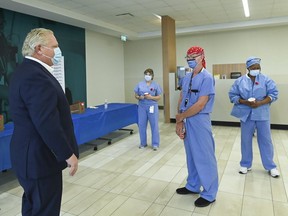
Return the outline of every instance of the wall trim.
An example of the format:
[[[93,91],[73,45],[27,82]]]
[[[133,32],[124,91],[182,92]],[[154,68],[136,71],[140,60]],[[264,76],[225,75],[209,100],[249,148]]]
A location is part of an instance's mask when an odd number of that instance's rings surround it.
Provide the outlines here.
[[[212,125],[221,126],[239,127],[240,127],[240,122],[233,122],[217,121],[212,121]],[[275,124],[271,124],[271,129],[286,130],[288,130],[288,125]],[[176,123],[176,119],[171,119],[170,117],[170,123]]]

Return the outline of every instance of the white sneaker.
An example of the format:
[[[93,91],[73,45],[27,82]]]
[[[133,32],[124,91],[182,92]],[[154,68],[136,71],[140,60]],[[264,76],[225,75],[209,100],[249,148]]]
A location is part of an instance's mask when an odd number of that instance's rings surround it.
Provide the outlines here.
[[[140,144],[139,149],[143,149],[147,147],[147,145],[145,146],[141,145]]]
[[[269,171],[269,172],[272,177],[275,178],[279,177],[280,175],[279,170],[278,172],[277,168],[274,168]]]
[[[250,168],[244,167],[240,167],[239,172],[241,174],[247,174],[247,172],[252,170],[251,166]]]
[[[153,150],[156,151],[158,150],[158,146],[153,146]]]

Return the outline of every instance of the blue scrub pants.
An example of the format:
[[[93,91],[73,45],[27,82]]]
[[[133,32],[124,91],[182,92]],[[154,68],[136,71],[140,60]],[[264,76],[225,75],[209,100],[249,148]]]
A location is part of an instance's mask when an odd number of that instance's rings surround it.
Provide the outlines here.
[[[152,142],[152,146],[154,146],[159,147],[160,139],[158,122],[159,118],[159,115],[158,104],[149,105],[145,104],[139,104],[138,107],[138,123],[140,138],[140,145],[143,146],[147,146],[147,128],[148,120],[151,128]],[[154,113],[150,113],[150,107],[154,105]]]
[[[253,153],[252,146],[252,142],[253,134],[256,127],[257,131],[257,140],[263,166],[266,170],[270,170],[274,168],[276,168],[276,166],[273,160],[274,152],[272,141],[271,139],[270,122],[269,120],[265,121],[257,121],[251,120],[248,118],[246,122],[241,121],[241,150],[242,158],[240,162],[240,166],[249,168],[252,167]]]
[[[203,190],[200,194],[201,197],[209,201],[215,200],[218,189],[218,177],[217,164],[215,156],[215,146],[214,139],[212,135],[211,121],[209,114],[198,114],[186,119],[186,135],[184,141],[186,155],[188,174],[187,183],[185,187],[189,190],[196,192],[200,192],[200,188],[202,185]]]

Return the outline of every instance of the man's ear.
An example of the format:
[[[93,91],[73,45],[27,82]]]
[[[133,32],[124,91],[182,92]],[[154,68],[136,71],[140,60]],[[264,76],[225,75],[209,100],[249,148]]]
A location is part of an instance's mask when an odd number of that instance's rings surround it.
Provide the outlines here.
[[[41,49],[41,45],[36,45],[38,46],[34,46],[36,47],[34,48],[36,53],[39,54],[43,53],[42,52]]]

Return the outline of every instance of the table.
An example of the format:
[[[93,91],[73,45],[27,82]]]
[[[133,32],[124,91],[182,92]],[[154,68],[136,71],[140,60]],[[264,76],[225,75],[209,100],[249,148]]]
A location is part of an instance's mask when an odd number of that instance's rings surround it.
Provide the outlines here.
[[[104,109],[104,105],[100,105],[93,108],[87,108],[84,113],[80,114],[72,114],[72,118],[74,126],[74,130],[78,146],[79,145],[83,144],[106,135],[114,131],[138,122],[138,108],[137,104],[121,103],[108,103],[108,109]],[[5,124],[5,130],[0,132],[0,171],[6,170],[11,168],[10,153],[10,143],[13,131],[13,123],[12,122]]]
[[[0,131],[0,171],[9,169],[10,167],[11,169],[10,152],[10,143],[13,131],[13,123],[10,122],[10,123],[5,124],[4,127],[5,127],[3,131]]]
[[[120,103],[108,103],[108,109],[104,109],[104,105],[96,106],[96,109],[86,108],[85,113],[79,114],[73,114],[72,117],[74,125],[74,129],[76,138],[78,145],[80,145],[87,142],[103,136],[109,134],[109,133],[127,126],[138,122],[138,107],[136,104]]]

